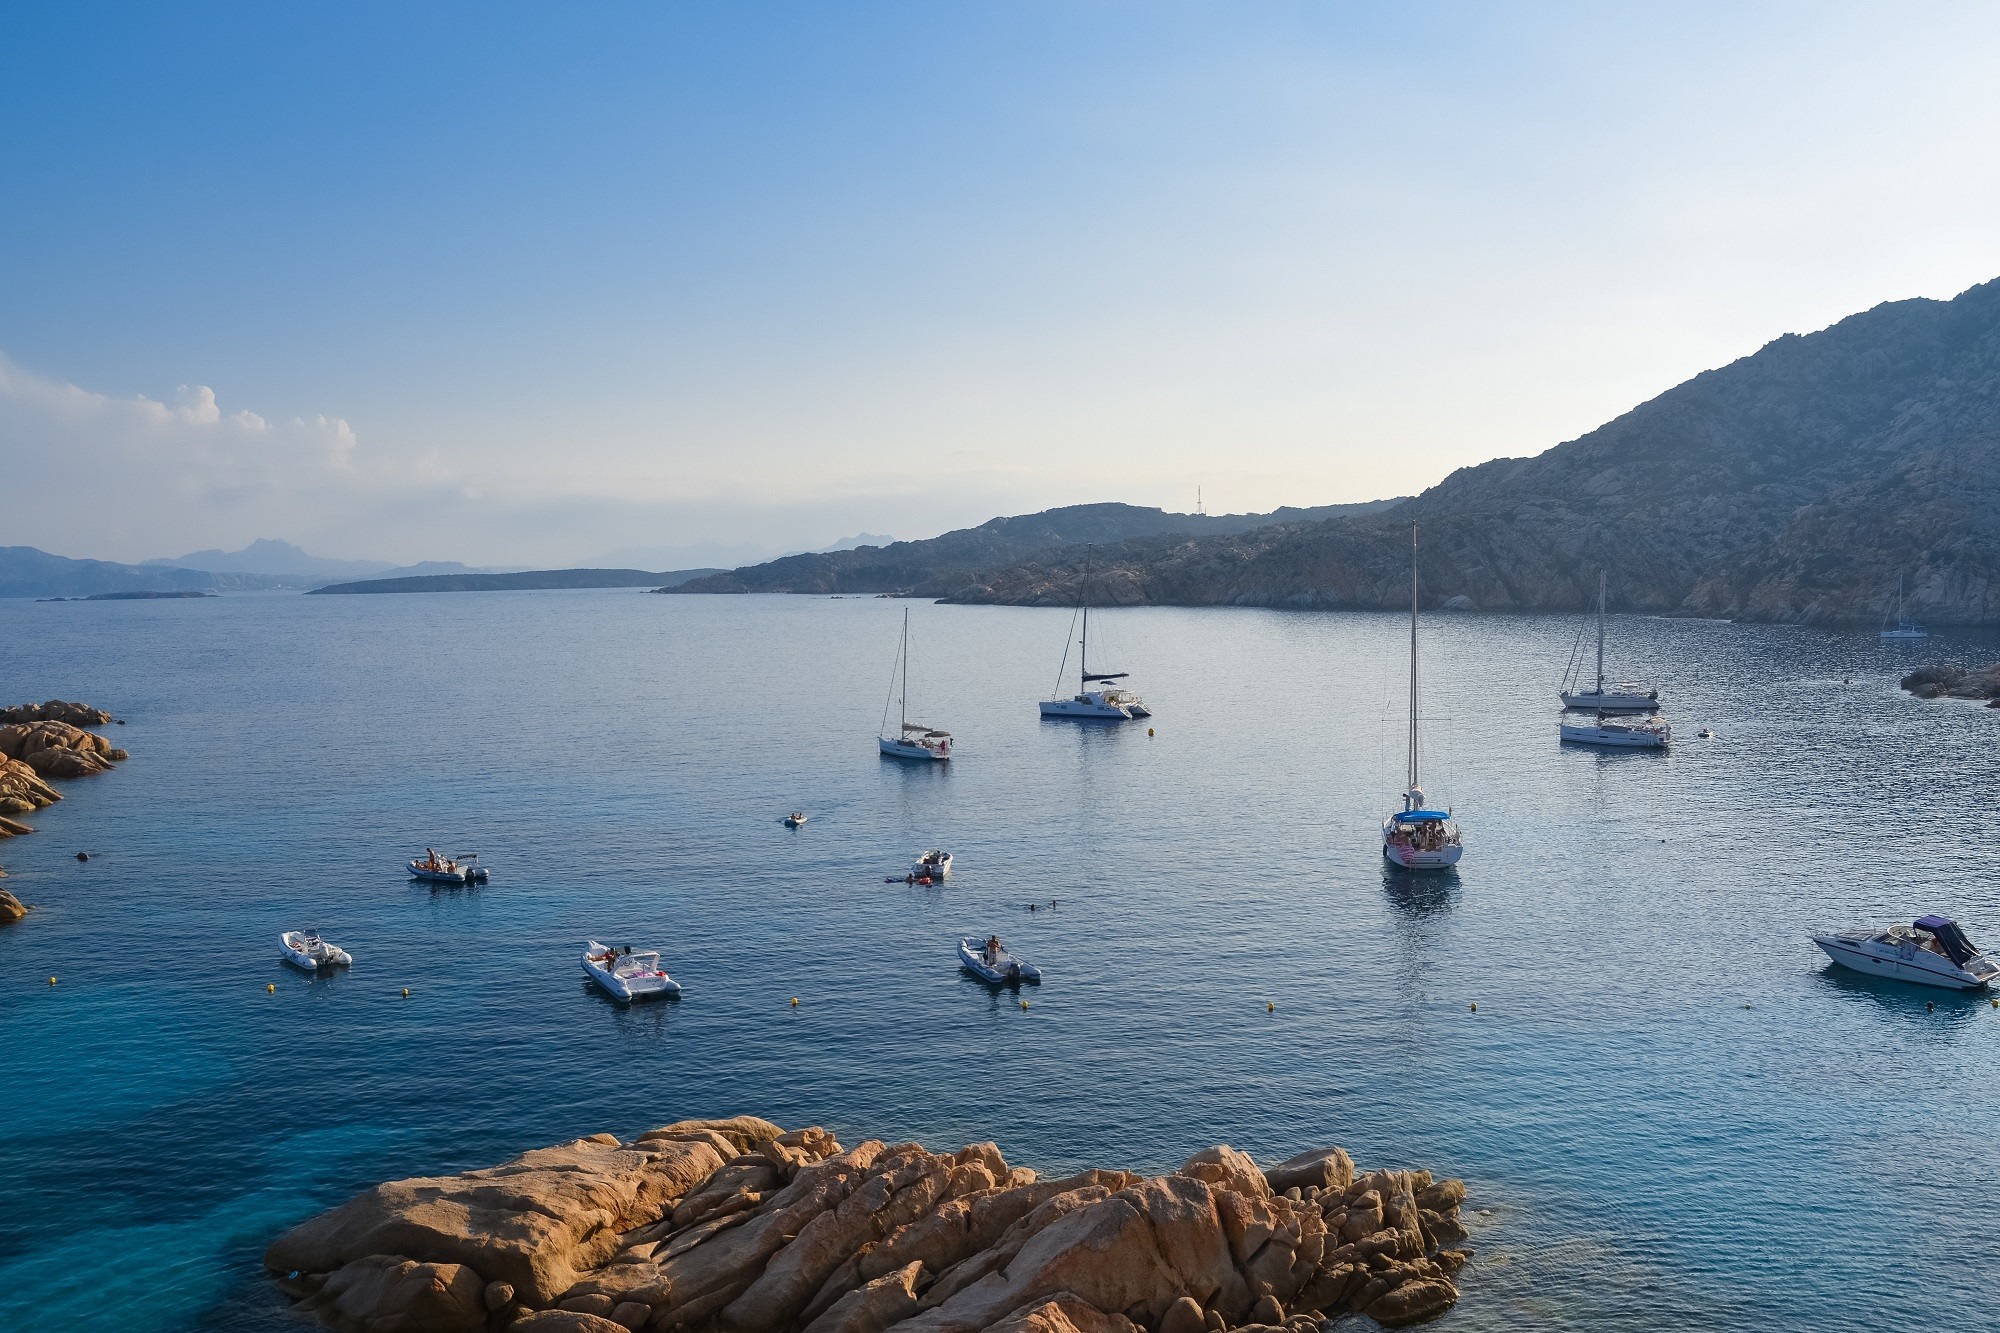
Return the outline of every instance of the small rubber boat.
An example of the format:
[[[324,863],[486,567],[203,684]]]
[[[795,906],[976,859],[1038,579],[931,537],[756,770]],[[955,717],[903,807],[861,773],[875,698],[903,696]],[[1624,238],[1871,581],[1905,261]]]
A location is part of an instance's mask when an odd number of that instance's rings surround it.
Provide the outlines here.
[[[1871,975],[1918,984],[1958,990],[1972,990],[2000,985],[2000,964],[1982,954],[1954,921],[1938,915],[1920,917],[1910,926],[1897,925],[1882,931],[1858,930],[1813,935],[1813,941],[1837,964]]]
[[[588,942],[582,962],[583,969],[593,982],[614,998],[622,1002],[676,995],[681,992],[681,985],[670,977],[661,966],[658,951],[608,947],[593,940]]]
[[[453,857],[432,856],[408,861],[409,874],[418,879],[438,883],[466,884],[487,882],[489,875],[486,868],[477,864],[477,853],[468,853]]]
[[[912,867],[910,873],[914,880],[942,880],[950,875],[953,863],[952,853],[933,849],[924,853]]]
[[[285,960],[304,971],[316,973],[323,968],[352,965],[352,957],[346,951],[322,939],[315,931],[286,931],[280,936],[281,954]]]
[[[1011,956],[996,936],[990,936],[984,941],[971,937],[962,937],[957,951],[962,965],[990,984],[1040,983],[1041,972],[1031,964]]]
[[[796,829],[803,826],[809,819],[809,815],[803,812],[795,811],[786,816],[782,822],[788,827]]]

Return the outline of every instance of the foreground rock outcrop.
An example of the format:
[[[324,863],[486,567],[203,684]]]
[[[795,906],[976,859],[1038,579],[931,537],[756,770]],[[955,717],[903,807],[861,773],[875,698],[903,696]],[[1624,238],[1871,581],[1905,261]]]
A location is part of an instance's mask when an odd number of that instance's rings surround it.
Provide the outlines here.
[[[1901,678],[1901,687],[1920,698],[1929,699],[1948,697],[1987,700],[1989,707],[2000,708],[2000,663],[1981,668],[1967,669],[1953,666],[1933,665],[1922,666]]]
[[[286,1291],[331,1324],[373,1333],[638,1333],[1143,1333],[1315,1330],[1321,1316],[1359,1310],[1392,1327],[1433,1318],[1458,1299],[1453,1278],[1468,1257],[1458,1216],[1464,1185],[1419,1171],[1376,1171],[1360,1178],[1341,1149],[1319,1149],[1265,1170],[1230,1147],[1209,1148],[1162,1178],[1096,1169],[1053,1180],[1009,1164],[991,1142],[946,1153],[870,1140],[845,1149],[821,1128],[785,1131],[765,1120],[741,1117],[671,1124],[626,1143],[605,1134],[530,1153],[495,1169],[387,1183],[290,1230],[269,1245],[264,1261]]]

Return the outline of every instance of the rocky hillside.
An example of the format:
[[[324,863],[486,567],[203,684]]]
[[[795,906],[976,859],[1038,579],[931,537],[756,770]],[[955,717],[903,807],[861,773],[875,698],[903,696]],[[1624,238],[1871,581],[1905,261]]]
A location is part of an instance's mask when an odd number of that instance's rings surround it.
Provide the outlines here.
[[[1699,375],[1586,435],[1531,458],[1503,459],[1460,471],[1395,511],[1272,526],[1233,534],[1148,535],[1096,553],[1093,600],[1144,603],[1387,608],[1407,603],[1409,522],[1421,523],[1423,599],[1493,610],[1574,610],[1590,603],[1599,566],[1607,568],[1617,609],[1783,621],[1873,620],[1893,605],[1899,575],[1907,579],[1909,614],[1934,623],[2000,622],[2000,281],[1943,302],[1923,299],[1888,303],[1809,336],[1787,335],[1733,364]],[[1074,599],[1080,564],[1067,552],[1052,552],[947,587],[949,576],[922,581],[919,591],[966,602],[1063,603]]]
[[[1216,515],[1182,514],[1117,503],[1070,506],[1028,515],[996,518],[978,527],[953,531],[936,538],[837,551],[794,555],[658,590],[689,593],[795,592],[800,593],[903,593],[941,597],[980,580],[984,571],[1001,568],[1038,556],[1052,558],[1065,549],[1173,534],[1198,535],[1234,534],[1281,523],[1377,511],[1401,502],[1395,499],[1306,509],[1284,508],[1269,514]]]
[[[869,1140],[845,1149],[820,1127],[784,1132],[766,1120],[742,1117],[671,1124],[624,1143],[607,1133],[530,1153],[500,1168],[383,1184],[273,1240],[264,1265],[303,1310],[339,1328],[418,1333],[975,1333],[1317,1333],[1326,1317],[1356,1310],[1391,1328],[1435,1317],[1456,1303],[1467,1233],[1458,1216],[1465,1186],[1421,1172],[1382,1170],[1358,1177],[1345,1151],[1321,1148],[1267,1169],[1226,1145],[1201,1151],[1174,1173],[1151,1179],[1123,1170],[1089,1170],[1053,1180],[1008,1164],[992,1142],[945,1153]]]

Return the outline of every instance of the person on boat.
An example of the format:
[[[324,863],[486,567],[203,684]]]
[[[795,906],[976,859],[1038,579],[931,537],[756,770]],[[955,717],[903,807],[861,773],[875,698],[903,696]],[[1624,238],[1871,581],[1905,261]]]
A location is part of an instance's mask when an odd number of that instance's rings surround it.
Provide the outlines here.
[[[425,868],[432,871],[438,870],[438,856],[434,849],[427,847],[427,855],[425,863]]]
[[[996,963],[1001,946],[997,935],[990,935],[982,950],[983,958],[987,965],[991,966]]]

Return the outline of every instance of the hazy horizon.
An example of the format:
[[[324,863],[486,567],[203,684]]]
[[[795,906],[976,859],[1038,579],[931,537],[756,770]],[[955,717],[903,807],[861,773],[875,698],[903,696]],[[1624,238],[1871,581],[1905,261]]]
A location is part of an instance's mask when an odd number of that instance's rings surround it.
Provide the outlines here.
[[[278,536],[324,558],[556,567],[637,552],[813,550],[860,531],[921,538],[1002,515],[1099,500],[1239,513],[1414,494],[1466,464],[1553,447],[1700,372],[1891,299],[1949,296],[2000,273],[1989,71],[2000,54],[2000,10],[1947,4],[1905,13],[1805,5],[1606,11],[1592,6],[1020,6],[994,10],[869,4],[736,10],[422,8],[23,12],[0,53],[0,102],[14,127],[0,162],[18,206],[0,218],[12,272],[0,316],[0,459],[12,486],[65,501],[11,509],[0,543],[130,562]]]

